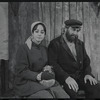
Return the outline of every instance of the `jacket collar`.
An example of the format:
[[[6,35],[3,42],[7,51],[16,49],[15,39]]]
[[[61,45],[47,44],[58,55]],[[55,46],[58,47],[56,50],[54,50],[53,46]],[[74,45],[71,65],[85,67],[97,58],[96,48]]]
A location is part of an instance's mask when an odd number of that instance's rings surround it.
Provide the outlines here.
[[[41,44],[42,43],[38,44],[34,43],[31,38],[31,35],[26,41],[25,43],[28,47],[31,51],[31,49],[34,45],[34,47],[40,48]]]
[[[71,50],[69,48],[62,35],[61,36],[60,41],[62,45],[62,46],[73,59],[75,60],[75,59],[72,53],[71,54]]]
[[[79,64],[81,63],[79,62],[83,59],[82,52],[82,42],[78,39],[75,43],[75,47],[77,56],[77,60],[75,59],[68,46],[67,44],[66,46],[66,44],[62,36],[62,34],[59,38],[60,42],[62,46],[70,56],[70,57],[74,58],[72,59],[74,60]],[[82,69],[82,67],[79,68]]]
[[[25,44],[29,47],[28,48],[31,50],[32,45],[31,36],[26,40]]]

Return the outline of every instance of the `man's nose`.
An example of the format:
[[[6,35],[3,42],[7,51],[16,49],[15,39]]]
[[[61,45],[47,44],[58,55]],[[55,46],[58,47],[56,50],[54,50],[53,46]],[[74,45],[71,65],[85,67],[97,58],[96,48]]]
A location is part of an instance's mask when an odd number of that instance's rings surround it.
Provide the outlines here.
[[[74,32],[74,33],[76,36],[78,32],[77,31],[76,29]]]

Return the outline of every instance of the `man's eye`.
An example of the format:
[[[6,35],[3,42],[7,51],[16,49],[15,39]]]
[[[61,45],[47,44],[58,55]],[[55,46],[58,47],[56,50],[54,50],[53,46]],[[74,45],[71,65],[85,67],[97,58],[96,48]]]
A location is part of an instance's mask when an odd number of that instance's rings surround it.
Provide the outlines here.
[[[76,28],[73,28],[73,31],[76,31]]]

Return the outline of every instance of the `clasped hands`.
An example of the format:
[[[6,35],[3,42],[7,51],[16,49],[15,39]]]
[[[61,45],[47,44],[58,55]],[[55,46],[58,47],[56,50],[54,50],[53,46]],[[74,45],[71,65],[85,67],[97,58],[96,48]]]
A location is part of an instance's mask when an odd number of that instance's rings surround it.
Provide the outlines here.
[[[77,83],[73,78],[69,76],[65,81],[69,88],[72,89],[76,92],[78,91],[79,87]],[[84,80],[85,84],[86,84],[88,79],[90,83],[92,85],[96,85],[97,84],[97,80],[90,75],[85,75]]]
[[[49,87],[53,86],[55,83],[55,75],[52,70],[52,66],[48,65],[47,65],[42,69],[44,70],[37,75],[37,79],[41,85],[42,84],[44,86]]]

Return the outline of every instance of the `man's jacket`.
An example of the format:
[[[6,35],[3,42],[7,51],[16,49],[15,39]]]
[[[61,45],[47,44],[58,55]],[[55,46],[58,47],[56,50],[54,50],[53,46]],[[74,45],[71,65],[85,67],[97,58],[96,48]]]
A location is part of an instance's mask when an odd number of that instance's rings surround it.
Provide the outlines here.
[[[75,79],[81,78],[79,77],[82,76],[84,77],[84,75],[88,75],[86,74],[92,75],[91,73],[90,60],[87,54],[85,49],[84,44],[81,40],[78,39],[75,43],[76,52],[77,56],[77,60],[76,61],[68,46],[65,42],[62,36],[60,36],[56,38],[51,41],[48,47],[48,52],[49,64],[53,66],[55,72],[56,78],[60,83],[63,83],[68,76],[70,76],[74,78]]]

